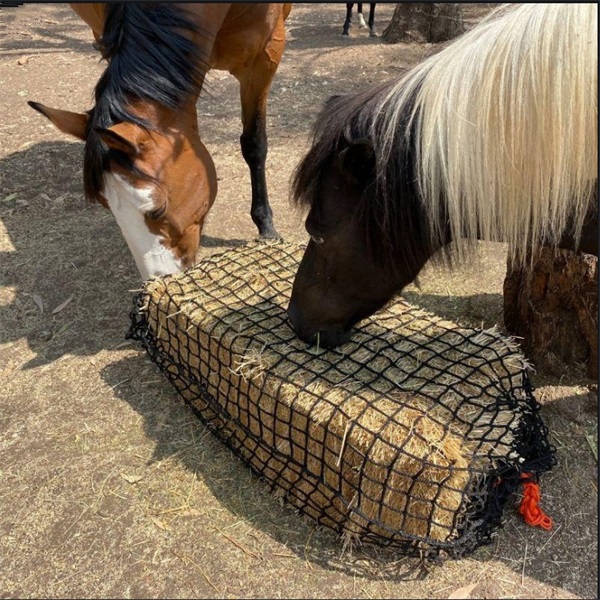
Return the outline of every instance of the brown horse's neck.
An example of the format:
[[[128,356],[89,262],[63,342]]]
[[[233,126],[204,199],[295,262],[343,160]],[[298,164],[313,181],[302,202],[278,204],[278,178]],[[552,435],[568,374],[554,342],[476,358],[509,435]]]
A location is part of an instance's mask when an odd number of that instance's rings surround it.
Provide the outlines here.
[[[100,3],[80,4],[81,3],[74,4],[70,4],[73,11],[78,14],[81,19],[89,25],[93,32],[95,38],[98,40],[102,35],[105,17],[105,4]]]
[[[128,105],[127,109],[133,116],[138,117],[148,123],[151,129],[164,133],[169,132],[192,132],[198,134],[196,98],[191,95],[181,108],[176,110],[165,107],[156,102],[142,99],[138,99],[132,102]]]
[[[230,19],[229,13],[234,12],[230,20],[235,20],[236,5],[226,4],[216,4],[195,3],[191,4],[184,4],[186,10],[193,16],[193,20],[201,25],[202,35],[193,35],[193,40],[202,53],[206,58],[207,67],[211,62],[211,56],[217,33],[223,25],[226,19]],[[71,8],[92,30],[95,40],[99,41],[103,34],[106,12],[106,3],[79,4],[71,3]]]

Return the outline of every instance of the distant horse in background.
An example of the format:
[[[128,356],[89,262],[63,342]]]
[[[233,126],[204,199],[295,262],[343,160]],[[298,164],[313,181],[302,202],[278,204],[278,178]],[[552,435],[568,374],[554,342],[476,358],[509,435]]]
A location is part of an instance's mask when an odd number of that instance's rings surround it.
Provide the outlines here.
[[[312,147],[295,172],[294,194],[297,201],[310,209],[305,225],[311,237],[295,278],[288,314],[296,335],[310,343],[317,339],[322,346],[336,346],[348,339],[351,326],[375,312],[415,279],[427,261],[455,240],[459,259],[469,255],[463,239],[507,242],[511,264],[528,266],[527,251],[545,245],[598,254],[598,71],[597,4],[525,4],[500,8],[465,35],[396,80],[358,94],[331,98],[316,122]]]
[[[349,29],[352,23],[352,12],[354,3],[346,3],[346,18],[343,27],[342,37],[349,37]],[[376,35],[374,28],[374,20],[376,3],[370,3],[370,8],[368,24],[369,32],[370,37],[375,37]],[[365,21],[363,14],[363,3],[357,3],[357,14],[359,22],[359,28],[367,28],[367,24]]]
[[[223,4],[193,3],[187,4],[126,2],[105,4],[73,4],[72,9],[92,28],[97,46],[109,64],[95,87],[95,106],[85,114],[50,108],[35,102],[28,103],[49,119],[62,131],[85,141],[84,156],[84,185],[86,197],[103,205],[113,212],[143,278],[176,272],[192,265],[195,261],[205,217],[214,201],[217,190],[217,177],[212,159],[199,137],[196,103],[209,69],[228,70],[240,83],[243,129],[240,140],[243,156],[250,169],[252,193],[251,216],[263,238],[276,238],[265,178],[265,162],[267,153],[266,112],[268,93],[285,47],[285,22],[292,4]]]

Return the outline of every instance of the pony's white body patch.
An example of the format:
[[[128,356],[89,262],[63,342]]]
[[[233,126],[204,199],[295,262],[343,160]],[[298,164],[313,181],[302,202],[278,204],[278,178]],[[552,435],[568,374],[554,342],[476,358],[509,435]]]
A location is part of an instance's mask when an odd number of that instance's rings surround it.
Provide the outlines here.
[[[155,208],[151,188],[135,188],[122,177],[113,173],[106,173],[103,193],[114,216],[132,253],[137,266],[143,279],[175,273],[183,269],[182,261],[175,256],[174,252],[163,244],[160,236],[149,230],[144,218],[145,213]]]

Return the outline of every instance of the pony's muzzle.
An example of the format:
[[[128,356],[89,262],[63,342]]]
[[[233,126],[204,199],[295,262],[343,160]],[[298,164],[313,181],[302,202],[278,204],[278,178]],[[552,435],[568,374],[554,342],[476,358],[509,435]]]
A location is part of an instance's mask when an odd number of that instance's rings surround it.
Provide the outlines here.
[[[287,311],[288,319],[293,330],[300,339],[309,344],[324,348],[334,348],[348,341],[350,337],[350,332],[337,328],[332,328],[328,329],[311,326],[303,321],[302,316],[296,302],[292,298]]]

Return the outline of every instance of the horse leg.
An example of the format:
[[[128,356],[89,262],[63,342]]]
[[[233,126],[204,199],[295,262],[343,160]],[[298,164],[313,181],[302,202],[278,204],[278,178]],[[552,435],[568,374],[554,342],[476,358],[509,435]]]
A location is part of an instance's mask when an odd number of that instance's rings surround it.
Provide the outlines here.
[[[349,36],[349,28],[351,27],[352,13],[353,3],[346,3],[347,12],[346,13],[346,19],[343,26],[343,31],[341,35],[344,36]]]
[[[268,147],[266,128],[266,108],[271,79],[266,80],[255,75],[241,81],[241,92],[243,131],[240,140],[242,154],[250,170],[252,195],[251,216],[259,231],[260,236],[266,238],[279,238],[272,221],[272,210],[269,203],[265,171],[265,166]]]
[[[370,5],[369,20],[368,24],[370,37],[376,37],[376,33],[374,29],[374,25],[375,9],[376,5],[375,3],[371,3]]]
[[[268,198],[265,168],[268,146],[266,128],[266,117],[267,101],[272,81],[282,56],[284,45],[284,32],[273,38],[263,53],[247,68],[243,72],[234,74],[240,83],[243,131],[240,140],[242,154],[250,169],[252,193],[251,216],[259,231],[260,237],[276,239],[280,237],[273,224],[272,213]]]
[[[359,21],[359,29],[363,29],[367,27],[367,25],[364,19],[363,12],[362,3],[358,3],[357,8],[358,15]]]

